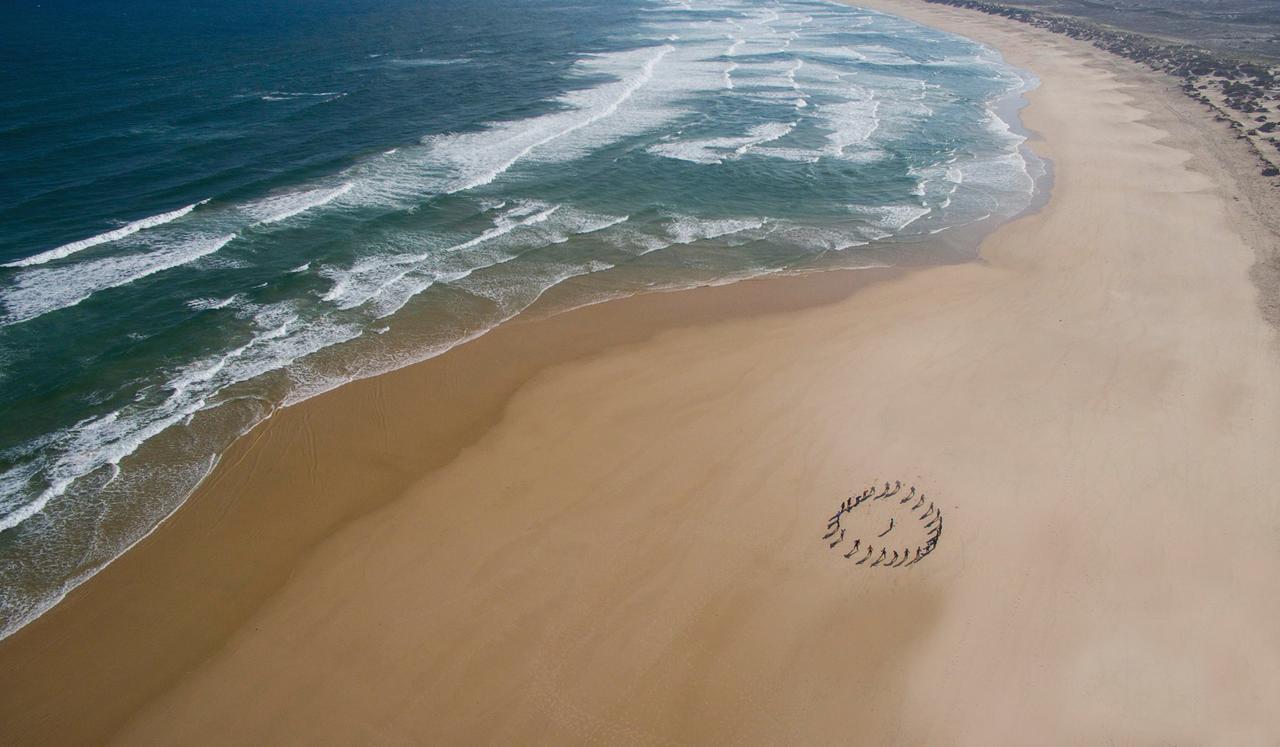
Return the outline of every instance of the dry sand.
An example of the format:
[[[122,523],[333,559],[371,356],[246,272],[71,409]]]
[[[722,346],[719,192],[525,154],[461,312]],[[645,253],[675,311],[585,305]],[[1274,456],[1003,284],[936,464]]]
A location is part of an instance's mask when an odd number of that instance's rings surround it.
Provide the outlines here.
[[[1227,173],[1222,133],[1183,112],[1157,79],[1081,44],[994,18],[900,0],[872,2],[990,44],[1043,80],[1023,118],[1056,168],[1053,195],[1045,209],[1001,228],[983,244],[983,262],[894,273],[851,294],[836,275],[632,300],[509,329],[452,358],[347,387],[285,412],[238,446],[210,482],[170,523],[42,619],[0,645],[0,723],[15,741],[94,741],[112,732],[126,743],[622,743],[1267,744],[1280,732],[1280,489],[1280,355],[1249,274],[1266,236]],[[819,539],[839,501],[878,478],[917,484],[947,511],[946,529],[935,553],[908,569],[858,568]],[[499,407],[458,399],[484,390]]]

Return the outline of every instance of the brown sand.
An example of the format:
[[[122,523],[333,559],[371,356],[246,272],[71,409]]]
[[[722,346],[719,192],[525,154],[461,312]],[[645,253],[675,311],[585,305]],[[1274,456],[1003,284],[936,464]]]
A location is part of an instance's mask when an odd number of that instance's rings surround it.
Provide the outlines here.
[[[987,16],[893,0],[892,8],[991,44],[1043,79],[1024,118],[1057,168],[1053,197],[1043,211],[1003,227],[983,245],[984,262],[898,273],[846,296],[847,276],[826,276],[631,300],[502,331],[434,362],[339,390],[281,414],[236,447],[215,477],[164,527],[49,614],[0,645],[0,732],[14,742],[98,740],[110,733],[132,743],[708,742],[799,743],[1262,743],[1280,733],[1280,593],[1280,506],[1274,481],[1280,453],[1280,358],[1249,275],[1265,236],[1250,216],[1213,127],[1190,118],[1154,79],[1083,45]],[[948,512],[937,552],[909,569],[855,568],[818,539],[838,502],[876,478],[919,484]]]

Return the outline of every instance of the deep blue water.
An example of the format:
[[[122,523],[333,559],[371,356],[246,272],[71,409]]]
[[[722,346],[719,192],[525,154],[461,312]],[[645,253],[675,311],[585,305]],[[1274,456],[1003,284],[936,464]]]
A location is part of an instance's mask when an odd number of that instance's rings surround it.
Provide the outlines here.
[[[567,306],[658,288],[682,287],[773,273],[894,263],[930,251],[927,239],[1012,215],[1028,206],[1039,170],[995,111],[1027,83],[988,49],[894,18],[814,1],[330,0],[196,3],[45,1],[12,6],[0,44],[0,303],[0,635],[11,632],[137,540],[177,507],[230,441],[279,405],[443,351],[518,314],[553,287]]]

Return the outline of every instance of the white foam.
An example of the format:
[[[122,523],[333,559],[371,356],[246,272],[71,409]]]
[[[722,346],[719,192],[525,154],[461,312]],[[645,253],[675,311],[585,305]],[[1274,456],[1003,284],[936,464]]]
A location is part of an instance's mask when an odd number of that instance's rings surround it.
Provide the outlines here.
[[[788,67],[784,73],[784,76],[793,88],[797,86],[796,77],[797,73],[803,68],[805,63],[803,59],[796,59],[790,67]]]
[[[778,122],[766,123],[752,127],[748,134],[734,150],[735,154],[740,156],[752,151],[759,145],[780,139],[793,131],[798,122]]]
[[[659,237],[636,228],[625,227],[616,231],[611,232],[602,237],[603,241],[620,250],[638,257],[671,246],[673,242],[668,238]]]
[[[1035,182],[1029,171],[1027,163],[1020,152],[1015,151],[1010,153],[975,158],[957,163],[954,168],[960,176],[960,181],[967,186],[1013,194],[1025,195],[1029,196],[1034,190]]]
[[[341,95],[345,93],[341,91],[325,92],[298,92],[272,91],[265,95],[286,98],[324,97]]]
[[[238,299],[239,295],[234,295],[226,298],[197,298],[187,301],[186,305],[190,308],[197,311],[214,310],[225,308],[233,303]]]
[[[328,268],[322,273],[334,283],[322,298],[345,310],[368,304],[378,318],[384,317],[399,310],[412,298],[438,282],[453,282],[479,270],[507,261],[530,248],[566,242],[571,237],[602,231],[627,221],[629,216],[607,216],[562,209],[562,205],[547,205],[543,203],[520,203],[495,217],[492,227],[472,238],[426,251],[371,257],[360,261],[347,270]],[[554,215],[557,219],[555,224],[534,233],[528,232],[547,223]],[[476,249],[486,249],[483,254],[474,254]]]
[[[530,265],[522,267],[518,276],[486,277],[470,275],[453,285],[473,295],[491,300],[501,311],[504,321],[513,317],[528,308],[552,288],[571,278],[609,270],[616,265],[595,258],[580,262]]]
[[[864,236],[845,230],[800,224],[788,221],[776,221],[770,224],[770,230],[765,237],[771,241],[777,241],[815,252],[843,251],[852,248],[865,245],[869,243]]]
[[[917,64],[914,59],[898,50],[882,45],[871,44],[858,46],[855,51],[862,57],[864,62],[874,65],[913,65]]]
[[[795,127],[797,122],[768,122],[753,127],[744,135],[665,142],[652,146],[648,150],[655,155],[702,164],[719,164],[748,154],[759,145],[777,140],[789,134]]]
[[[547,293],[551,289],[570,279],[613,269],[617,265],[600,260],[593,259],[581,264],[558,269],[535,295],[532,300],[523,308],[527,308]]]
[[[259,96],[261,100],[270,102],[281,101],[288,101],[316,97],[320,97],[326,99],[320,103],[325,103],[346,96],[347,92],[318,92],[314,93],[302,92],[280,92],[275,91]]]
[[[691,216],[677,216],[666,228],[674,243],[688,244],[696,241],[723,237],[761,228],[767,223],[765,218],[704,219]]]
[[[734,85],[732,77],[732,73],[740,67],[736,62],[728,62],[724,70],[723,75],[724,87],[728,90],[734,90]]]
[[[407,67],[426,67],[449,66],[465,64],[472,62],[472,58],[391,58],[384,61],[385,63],[392,66]]]
[[[819,161],[822,155],[821,151],[811,149],[778,147],[754,148],[753,153],[758,156],[767,157],[802,163],[815,163]]]
[[[571,237],[596,233],[629,221],[629,216],[606,216],[590,214],[576,214],[570,215],[558,237],[552,243],[561,243]]]
[[[774,102],[778,101],[789,102],[794,99],[795,95],[794,91],[786,90],[759,90],[754,86],[744,86],[740,84],[738,88],[746,88],[748,91],[747,95],[749,98],[763,102]]]
[[[828,130],[826,154],[835,157],[844,157],[848,148],[855,145],[866,143],[880,126],[879,112],[880,102],[868,93],[865,98],[852,100],[837,104],[831,104],[819,106],[819,112],[825,119]]]
[[[927,215],[931,212],[931,208],[918,205],[884,205],[882,206],[851,206],[850,211],[868,220],[879,231],[888,232],[883,235],[874,235],[877,239],[898,233],[913,223]]]
[[[396,312],[418,294],[436,284],[453,284],[473,278],[474,273],[507,263],[537,248],[567,241],[570,236],[594,233],[624,222],[627,218],[593,217],[570,211],[571,218],[552,228],[541,230],[532,243],[522,237],[523,248],[518,245],[509,246],[485,245],[484,250],[467,257],[461,269],[415,267],[385,283],[365,304],[377,318],[383,318]],[[526,283],[536,275],[527,268],[519,283]],[[492,298],[501,305],[505,301],[497,294]],[[457,253],[443,255],[447,259],[462,256]],[[475,286],[469,286],[468,290],[475,293]],[[536,225],[540,220],[525,225]]]
[[[163,271],[187,264],[217,251],[235,238],[235,234],[221,236],[196,236],[152,251],[92,260],[61,267],[26,270],[15,277],[12,285],[0,295],[6,314],[0,327],[30,320],[53,311],[73,306],[101,291],[122,286]]]
[[[545,221],[560,209],[561,205],[553,205],[529,214],[518,209],[512,213],[519,219],[512,221],[501,221],[493,228],[472,239],[450,247],[446,251],[453,252],[465,250],[506,234],[515,229],[523,226],[534,225]]]
[[[264,198],[244,207],[245,213],[254,218],[257,224],[270,224],[285,220],[317,207],[325,205],[350,192],[353,187],[353,182],[345,182],[335,187],[319,188],[276,195]]]
[[[255,346],[286,335],[290,325],[296,323],[299,317],[292,314],[286,321],[274,327],[256,335],[243,345],[232,349],[211,362],[201,362],[188,366],[168,383],[173,393],[172,397],[180,397],[193,387],[206,384],[221,372]]]
[[[185,366],[165,386],[171,393],[158,404],[136,402],[101,416],[89,418],[48,437],[39,453],[43,455],[39,470],[48,484],[34,499],[18,507],[5,506],[7,511],[0,519],[0,531],[12,528],[42,511],[49,502],[64,494],[77,481],[105,467],[115,468],[148,440],[213,404],[213,395],[224,388],[288,366],[305,356],[360,335],[360,327],[312,320],[304,325],[290,307],[263,307],[257,317],[263,322],[276,322],[255,334],[248,342],[221,355]],[[0,474],[0,495],[20,495],[35,473],[31,468]]]
[[[924,167],[913,167],[908,170],[909,175],[916,179],[916,184],[911,194],[921,199],[922,204],[929,205],[942,210],[950,206],[952,197],[963,182],[963,173],[953,165],[954,157],[947,161]]]
[[[628,217],[595,216],[570,211],[557,213],[565,218],[556,226],[541,233],[532,244],[522,247],[508,247],[469,257],[466,269],[454,270],[435,269],[428,272],[420,268],[399,274],[396,278],[383,284],[367,303],[377,318],[390,316],[423,291],[435,284],[454,283],[471,277],[475,272],[507,263],[533,248],[565,242],[571,237],[595,233],[625,222]],[[531,216],[524,226],[534,226],[544,222],[555,210],[545,210]]]
[[[1024,137],[1012,131],[1009,123],[1002,119],[995,111],[988,109],[983,120],[984,129],[995,136],[1009,147],[1015,147],[1026,141]]]
[[[443,191],[452,194],[488,184],[536,149],[610,117],[643,86],[651,80],[659,63],[676,48],[668,45],[629,52],[597,56],[613,63],[639,62],[632,70],[618,81],[564,95],[560,101],[571,109],[522,120],[494,125],[482,132],[439,137],[429,141],[431,155],[450,164],[459,175],[444,186]]]
[[[174,210],[131,222],[117,229],[63,245],[29,257],[9,262],[0,266],[14,268],[38,265],[61,259],[91,247],[121,239],[146,229],[169,223],[190,213],[198,206],[208,202],[208,199]]]

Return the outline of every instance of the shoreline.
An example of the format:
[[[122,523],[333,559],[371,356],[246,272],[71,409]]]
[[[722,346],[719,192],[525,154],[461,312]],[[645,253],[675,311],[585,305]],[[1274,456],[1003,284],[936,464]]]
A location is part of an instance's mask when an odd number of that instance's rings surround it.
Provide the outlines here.
[[[95,702],[96,713],[77,724],[61,724],[71,742],[90,741],[117,728],[110,725],[221,646],[290,576],[292,567],[340,527],[402,495],[419,475],[445,465],[497,423],[513,393],[545,370],[639,343],[669,331],[732,318],[749,318],[833,303],[868,285],[919,269],[886,267],[826,271],[803,275],[756,278],[725,285],[641,294],[545,316],[542,311],[523,315],[443,354],[372,378],[357,380],[278,411],[236,440],[193,494],[153,531],[48,610],[0,642],[0,673],[17,678],[24,672],[42,670],[39,680],[47,689],[0,695],[0,721],[30,726],[33,740],[57,717],[71,687],[85,687],[74,699]],[[406,437],[426,446],[420,451],[381,450],[368,456],[379,468],[362,471],[358,484],[330,473],[334,485],[320,507],[292,495],[290,509],[238,500],[239,493],[280,493],[281,485],[309,479],[297,466],[280,480],[269,474],[236,471],[244,461],[290,461],[289,454],[307,439],[313,415],[347,420],[352,396],[376,413],[383,408],[381,388],[394,380],[397,388],[441,392],[450,402],[443,413],[431,402],[419,404],[413,418],[422,427]],[[329,431],[350,429],[355,440],[386,439],[378,421],[329,425]],[[105,693],[101,681],[119,679],[149,686],[141,698],[137,688]],[[84,661],[100,661],[97,672],[83,672]],[[344,445],[329,458],[351,457]],[[100,650],[103,638],[113,641],[110,652]],[[380,473],[370,487],[369,471]]]
[[[559,596],[535,578],[520,578],[539,594],[481,608],[501,615],[523,610],[515,619],[534,620],[529,635],[514,634],[488,617],[471,617],[479,629],[471,632],[450,628],[452,639],[473,657],[478,640],[516,642],[503,661],[466,665],[439,651],[442,672],[456,672],[455,686],[472,683],[472,693],[512,698],[513,711],[503,723],[486,724],[460,713],[450,724],[423,724],[399,713],[400,735],[499,738],[525,734],[556,740],[573,734],[570,725],[578,712],[588,734],[633,737],[644,725],[667,724],[643,736],[727,738],[736,732],[700,726],[670,709],[655,673],[667,670],[654,651],[692,652],[714,641],[725,658],[693,665],[676,682],[712,667],[780,676],[781,672],[803,673],[778,661],[752,658],[739,648],[744,639],[788,648],[827,684],[845,685],[840,673],[822,667],[815,654],[788,637],[799,629],[827,640],[828,626],[814,627],[816,620],[844,619],[871,600],[880,600],[888,619],[898,624],[892,637],[857,627],[866,644],[879,643],[912,664],[868,659],[864,650],[837,655],[846,664],[882,673],[887,693],[859,706],[883,721],[912,703],[912,692],[935,680],[907,676],[907,670],[937,675],[938,659],[915,660],[940,636],[945,639],[947,611],[980,594],[964,594],[949,587],[964,582],[966,548],[992,544],[971,524],[952,531],[938,556],[909,581],[870,579],[847,595],[823,594],[826,585],[848,582],[848,569],[814,551],[809,525],[819,526],[831,498],[866,471],[892,467],[906,473],[917,456],[902,439],[956,473],[949,476],[936,467],[917,475],[976,502],[969,510],[984,514],[1003,541],[994,544],[1017,553],[1013,535],[1028,526],[1043,528],[1045,517],[1029,508],[1010,512],[999,500],[972,497],[982,493],[981,456],[969,454],[979,464],[967,467],[946,450],[961,448],[954,435],[968,429],[952,421],[948,435],[908,415],[909,427],[872,417],[886,431],[887,445],[867,441],[847,424],[833,421],[795,388],[813,385],[825,401],[838,403],[841,413],[865,417],[864,409],[882,410],[841,389],[859,390],[872,398],[883,398],[909,414],[920,407],[908,390],[922,380],[936,385],[949,379],[923,375],[914,367],[886,366],[895,376],[880,376],[860,371],[856,363],[870,350],[878,363],[916,338],[936,344],[943,310],[973,323],[985,293],[999,293],[1038,320],[1030,327],[1009,327],[1019,341],[991,351],[1038,371],[1046,357],[1056,354],[1022,338],[1030,332],[1081,345],[1086,331],[1098,332],[1109,302],[1100,304],[1088,282],[1075,288],[1086,302],[1076,303],[1070,295],[1052,295],[1074,326],[1064,331],[1039,318],[1045,310],[1030,295],[1053,285],[1038,275],[1046,269],[1086,276],[1086,270],[1071,252],[1048,252],[1048,257],[1019,248],[1038,229],[1061,243],[1063,236],[1049,230],[1059,212],[1052,196],[1048,205],[1035,215],[1002,226],[984,242],[984,262],[907,271],[855,271],[802,277],[766,279],[712,289],[639,296],[547,319],[511,323],[453,353],[343,388],[277,414],[230,450],[214,476],[151,537],[78,590],[64,602],[0,644],[0,671],[7,681],[24,683],[22,692],[0,697],[0,721],[9,724],[20,742],[46,735],[69,702],[83,716],[76,724],[60,724],[62,738],[80,742],[98,739],[127,723],[126,734],[141,742],[161,735],[215,740],[254,735],[307,741],[308,721],[326,722],[280,689],[283,681],[316,681],[318,693],[338,693],[335,675],[341,666],[323,667],[325,650],[343,662],[338,645],[385,634],[393,647],[396,643],[423,645],[413,630],[393,623],[402,616],[422,624],[427,613],[448,615],[418,600],[399,613],[392,601],[400,595],[380,583],[374,591],[351,585],[373,569],[386,569],[389,555],[402,565],[418,549],[397,527],[418,526],[453,551],[476,548],[478,556],[413,566],[431,588],[441,588],[441,601],[465,600],[479,591],[451,586],[446,573],[477,560],[518,559],[515,546],[502,543],[517,538],[536,540],[532,566],[546,572],[558,569],[581,581],[573,599]],[[681,462],[667,486],[681,502],[650,493],[633,476],[614,486],[598,473],[592,485],[625,502],[626,508],[586,499],[592,492],[570,475],[542,473],[537,459],[588,458],[587,442],[509,461],[498,455],[520,452],[512,433],[560,440],[555,423],[573,423],[623,452],[635,448],[641,456],[659,447],[636,442],[630,435],[662,433],[659,423],[647,423],[646,410],[675,416],[675,442],[697,433],[697,443],[720,438],[746,453],[756,453],[764,441],[787,456],[775,465],[782,477],[757,473],[756,468],[737,467],[767,486],[792,490],[804,513],[781,509],[723,467],[720,471]],[[1275,363],[1259,357],[1258,347],[1274,354],[1274,329],[1263,346],[1240,302],[1256,315],[1256,301],[1232,283],[1241,260],[1241,243],[1213,213],[1243,210],[1204,192],[1210,180],[1183,170],[1176,149],[1153,137],[1148,115],[1134,118],[1123,99],[1134,91],[1105,88],[1096,69],[1079,79],[1099,84],[1109,98],[1100,108],[1160,175],[1181,185],[1166,192],[1140,178],[1145,175],[1124,175],[1133,182],[1125,185],[1148,201],[1175,203],[1214,223],[1205,235],[1224,239],[1227,268],[1209,268],[1206,281],[1222,296],[1216,316],[1241,326],[1219,343],[1223,352],[1247,357],[1252,371]],[[607,648],[575,649],[573,644],[545,631],[587,624],[587,611],[604,598],[597,584],[602,581],[563,563],[572,558],[613,564],[645,589],[648,601],[684,615],[698,631],[679,627],[659,636],[668,648],[650,638],[662,631],[606,615],[618,632],[587,631],[584,635],[617,643],[617,634],[638,641],[637,656],[649,662],[652,686],[641,688],[637,707],[601,702],[591,691],[607,692],[612,681],[592,663],[610,659]],[[614,538],[647,539],[658,562],[626,555],[620,559],[588,540],[564,537],[556,523],[531,536],[529,527],[506,526],[507,539],[491,546],[484,533],[476,533],[477,508],[440,504],[440,498],[475,485],[478,496],[492,504],[499,486],[486,486],[483,465],[511,468],[534,496],[506,494],[532,514],[578,526],[586,517],[603,518]],[[774,631],[760,615],[746,632],[719,630],[697,614],[699,596],[712,588],[736,590],[720,604],[720,614],[750,613],[757,605],[781,600],[756,582],[733,573],[720,558],[657,537],[633,513],[654,522],[666,517],[639,509],[646,497],[677,518],[673,527],[687,540],[721,545],[727,556],[739,561],[758,555],[771,577],[819,598],[818,603],[782,596],[805,610]],[[583,678],[595,688],[568,683],[554,671],[551,690],[542,695],[570,698],[569,710],[521,701],[519,694],[495,685],[494,672],[528,683],[527,653],[544,651],[574,654]],[[1109,354],[1122,381],[1116,395],[1122,407],[1148,417],[1140,385],[1171,386],[1168,373],[1152,370],[1150,361],[1128,370],[1138,356],[1125,357],[1125,346],[1141,347],[1142,338],[1107,338],[1088,354],[1104,359]],[[217,715],[236,705],[231,675],[271,683],[275,706],[293,715],[279,724],[247,714],[243,722],[225,723]],[[725,521],[754,542],[767,540],[763,551],[679,520],[688,517],[706,518],[708,509],[725,507],[725,496],[746,494],[748,504],[773,523],[774,532],[747,517]],[[907,3],[868,3],[872,8],[967,25],[971,34],[987,29],[1011,39],[1047,40],[1030,30],[1016,31],[960,11],[932,11]],[[772,734],[740,704],[760,696],[721,683],[721,692],[706,687],[685,691],[713,712],[745,719],[758,727],[745,733]],[[667,411],[680,389],[657,389],[632,369],[667,373],[703,386],[701,399]],[[1099,278],[1146,302],[1171,303],[1168,288],[1122,272]],[[791,436],[824,457],[805,471],[806,454],[771,435],[754,442],[740,435],[743,427],[778,421]],[[1059,474],[1062,465],[1034,451],[1031,468],[1012,470],[1023,492],[1048,474],[1071,483],[1074,477]],[[511,591],[512,574],[483,561],[468,577],[484,592]],[[1072,129],[1040,113],[1052,127],[1030,129],[1049,133],[1036,149],[1080,151]],[[999,384],[1017,390],[1017,381],[987,381],[991,372],[960,349],[952,350],[966,379],[981,388]],[[442,424],[437,409],[413,394],[446,386],[457,421]],[[1226,403],[1275,401],[1267,376],[1252,376],[1252,393],[1227,396]],[[1063,40],[1051,62],[1063,77],[1072,74],[1066,58],[1077,54],[1097,65],[1099,58]],[[361,617],[343,609],[349,595],[380,594],[378,610]],[[418,693],[435,707],[426,711],[453,713],[445,707],[462,705],[444,693],[444,682]],[[603,371],[629,380],[639,392],[591,389]],[[1063,171],[1072,172],[1070,194],[1079,194],[1081,161],[1055,159]],[[992,436],[1003,432],[997,423],[977,442],[997,451],[1017,449]],[[938,304],[904,305],[895,294],[928,291]],[[1190,365],[1176,350],[1179,338],[1173,330],[1160,338],[1169,358]],[[956,724],[968,723],[958,734],[979,736],[983,725],[966,722],[955,710],[962,707],[947,700]],[[799,424],[789,411],[802,409],[821,438],[793,430]],[[932,359],[926,348],[905,348],[932,367],[954,365],[950,358]],[[306,632],[302,644],[287,646],[279,634],[291,625]],[[1026,574],[1038,570],[1060,578],[1066,571],[1053,563],[1037,563],[1034,557]],[[827,719],[806,732],[819,739],[840,734]],[[1086,516],[1117,496],[1104,492],[1086,500]],[[1055,94],[1032,91],[1032,109],[1052,107]],[[1204,150],[1193,142],[1209,129],[1189,129],[1180,135],[1186,148]],[[716,486],[703,499],[683,493],[686,483]],[[357,720],[347,738],[369,737],[372,721]],[[817,361],[850,371],[849,381],[813,367]],[[741,403],[723,401],[723,393],[737,388],[752,394]],[[596,421],[593,407],[613,412],[619,427]],[[793,717],[800,704],[788,698],[770,704]],[[240,496],[289,496],[293,512],[276,500],[240,500]],[[961,340],[968,340],[980,332],[964,324],[949,330]],[[702,358],[708,352],[740,364],[718,368]],[[1073,386],[1060,385],[1063,404],[1079,403]],[[368,642],[364,654],[375,661],[390,651]],[[262,545],[265,558],[242,553],[246,540]],[[645,580],[657,573],[671,585],[662,593]],[[1270,421],[1246,427],[1247,435],[1269,434]],[[1202,154],[1195,164],[1201,169],[1226,169]],[[713,449],[706,455],[713,465],[735,453]],[[554,609],[535,611],[526,604],[558,599]],[[1094,463],[1078,450],[1076,467],[1087,473]],[[1262,228],[1244,224],[1256,243],[1267,236]],[[1107,258],[1090,258],[1094,273],[1106,271]],[[832,453],[839,450],[860,464],[856,471]],[[333,494],[362,494],[363,500],[347,504]],[[827,343],[808,327],[820,328],[841,344]],[[1169,281],[1180,292],[1197,292],[1183,280]],[[299,528],[297,508],[317,525]],[[1024,417],[1021,409],[1001,411],[1015,423]],[[352,681],[376,690],[381,684],[356,676]],[[694,578],[671,577],[669,569],[684,568]],[[582,404],[565,392],[592,391]],[[1056,521],[1067,521],[1055,512],[1055,499],[1044,508]],[[1150,309],[1133,302],[1135,317],[1146,317]],[[909,742],[914,724],[894,733]],[[1115,431],[1099,428],[1103,441],[1117,439]],[[949,412],[950,401],[933,402],[934,410]],[[1198,382],[1213,373],[1199,370],[1189,380]],[[715,409],[715,417],[698,415],[700,406]],[[688,359],[691,373],[670,367]],[[356,661],[344,663],[357,672],[369,673]],[[476,372],[502,371],[501,375],[476,378]],[[1106,240],[1105,230],[1093,226],[1099,242]],[[1072,546],[1058,543],[1059,552],[1071,554]],[[1131,237],[1141,226],[1124,226]],[[919,327],[905,338],[902,327]],[[573,409],[576,419],[555,411]],[[1066,109],[1054,109],[1059,117],[1070,117]],[[614,600],[622,608],[637,600]],[[792,718],[781,723],[804,729]],[[434,529],[435,520],[454,529]],[[595,467],[582,465],[581,470],[595,475]],[[967,561],[983,571],[981,559]],[[363,569],[343,571],[347,562]],[[1088,380],[1088,368],[1075,372]],[[1248,480],[1258,472],[1241,470]],[[1021,405],[1044,416],[1033,404]]]
[[[978,260],[981,241],[1002,224],[1041,209],[1051,193],[1052,164],[1040,158],[1025,144],[1036,136],[1024,128],[1018,113],[1027,105],[1026,94],[1038,84],[1032,75],[1019,68],[1010,68],[1023,81],[1020,88],[988,100],[988,114],[1001,120],[1008,130],[1024,140],[1015,149],[1022,155],[1032,190],[1021,209],[1007,207],[967,223],[959,223],[923,234],[894,236],[864,244],[852,254],[843,249],[829,250],[815,256],[812,262],[688,285],[654,286],[645,290],[620,291],[595,297],[577,285],[589,281],[589,275],[575,276],[546,289],[528,306],[507,319],[442,346],[431,347],[425,352],[402,346],[386,354],[397,361],[367,371],[351,371],[349,379],[334,374],[321,377],[321,385],[289,393],[274,404],[256,420],[246,420],[232,431],[200,431],[204,441],[226,444],[225,448],[209,452],[208,463],[188,488],[153,497],[153,502],[168,509],[153,524],[139,523],[147,528],[104,563],[82,557],[78,574],[64,583],[56,597],[42,598],[29,614],[1,619],[0,642],[59,604],[65,597],[150,536],[196,494],[203,482],[212,475],[235,442],[249,438],[259,426],[278,412],[353,383],[383,375],[436,358],[484,336],[500,326],[543,319],[590,306],[621,301],[637,295],[679,293],[739,283],[794,278],[828,272],[901,271]],[[171,431],[161,431],[154,442],[147,438],[121,462],[124,470],[173,467],[157,457],[154,465],[141,453],[167,451],[177,436],[164,440]],[[63,494],[53,494],[27,506],[17,525],[42,512],[48,501],[66,500]],[[216,407],[197,411],[193,417],[205,422],[223,420]],[[586,300],[574,298],[585,293]]]
[[[442,355],[512,321],[534,319],[645,293],[667,293],[736,283],[834,271],[924,267],[975,260],[982,238],[1006,221],[1042,208],[1052,182],[1051,165],[1037,158],[1024,143],[1016,146],[1032,191],[978,218],[918,234],[901,234],[860,244],[856,250],[828,249],[815,254],[811,260],[724,276],[710,281],[693,279],[639,288],[623,279],[617,288],[593,284],[594,273],[573,276],[542,291],[531,304],[506,319],[443,342],[405,342],[420,335],[422,324],[410,321],[367,330],[355,339],[365,346],[303,369],[303,378],[317,382],[274,396],[251,397],[265,406],[237,412],[237,396],[196,412],[183,421],[137,442],[132,451],[114,465],[116,495],[103,494],[96,499],[119,509],[101,523],[124,528],[119,535],[106,533],[88,549],[72,547],[61,554],[75,559],[73,576],[51,573],[30,579],[32,592],[0,609],[0,642],[34,620],[150,535],[193,495],[235,441],[245,438],[274,413],[358,380],[382,375]],[[1022,87],[985,99],[987,115],[1002,121],[1005,129],[1024,139],[1031,137],[1017,115],[1026,104],[1026,92],[1035,86],[1034,76],[1012,67]],[[56,523],[85,499],[50,488],[24,507],[5,518],[16,526],[33,518]],[[56,552],[38,531],[25,536],[18,530],[9,554],[16,558]],[[166,477],[181,469],[185,479],[146,481],[138,475],[158,472]],[[386,360],[367,368],[362,365],[366,352]],[[202,444],[185,451],[177,462],[171,453],[192,442]],[[90,530],[89,526],[65,530],[67,536],[76,537]],[[324,349],[308,361],[323,360],[333,349]],[[145,496],[141,507],[132,505],[130,496]],[[261,375],[257,381],[281,372],[273,370]],[[904,228],[923,216],[915,216],[900,228]],[[27,547],[44,542],[39,551]],[[42,597],[33,591],[50,591]]]

